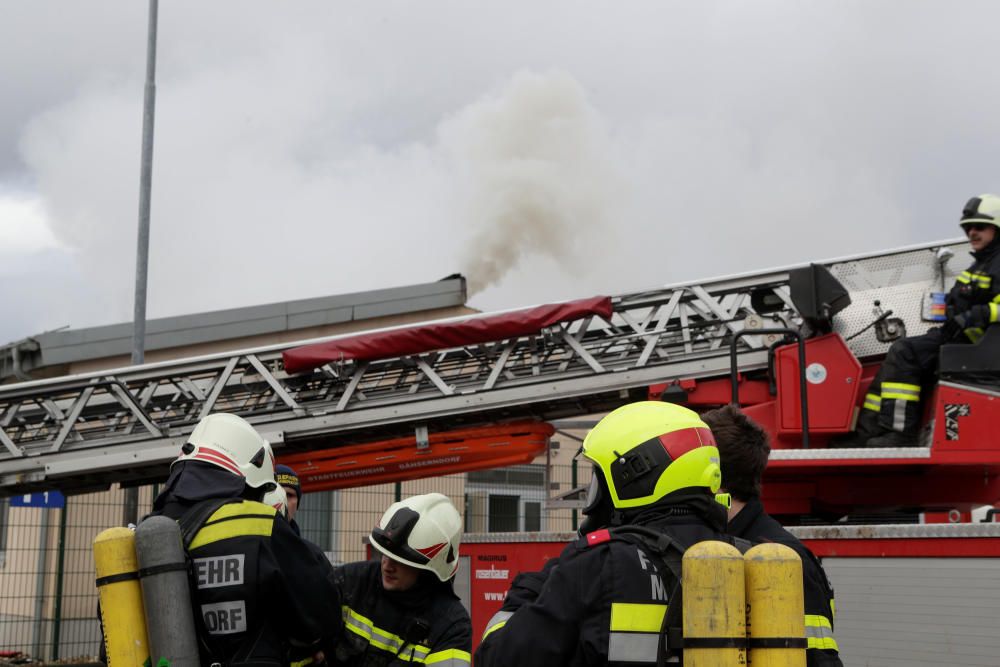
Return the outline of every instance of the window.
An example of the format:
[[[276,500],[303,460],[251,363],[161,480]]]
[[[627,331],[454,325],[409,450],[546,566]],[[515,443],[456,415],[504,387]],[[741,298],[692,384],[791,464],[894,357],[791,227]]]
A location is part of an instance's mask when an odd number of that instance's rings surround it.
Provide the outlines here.
[[[336,537],[338,530],[338,499],[335,491],[306,493],[302,504],[296,514],[295,519],[299,525],[302,536],[322,548],[324,552],[337,551]]]
[[[539,531],[544,529],[543,505],[545,498],[545,474],[544,465],[531,464],[492,470],[469,472],[466,481],[465,532],[504,532]]]

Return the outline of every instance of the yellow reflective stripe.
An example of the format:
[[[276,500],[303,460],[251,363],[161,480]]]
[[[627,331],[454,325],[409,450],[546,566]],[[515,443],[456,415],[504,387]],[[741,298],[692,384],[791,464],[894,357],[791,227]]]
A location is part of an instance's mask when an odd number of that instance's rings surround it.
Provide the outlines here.
[[[273,517],[276,513],[276,509],[265,504],[246,500],[236,503],[229,503],[221,507],[207,520],[206,525],[217,521],[245,515],[267,515]]]
[[[429,654],[423,663],[429,665],[442,663],[447,661],[451,664],[448,666],[454,665],[471,664],[471,655],[467,652],[460,649],[453,648],[447,649]]]
[[[276,510],[257,502],[244,501],[244,502],[225,505],[215,512],[197,533],[189,548],[193,550],[221,540],[247,536],[271,536]]]
[[[658,604],[612,603],[610,627],[611,632],[659,632],[667,609],[667,605]]]
[[[1000,303],[1000,293],[999,293],[992,299],[992,303]]]
[[[989,320],[990,323],[995,323],[1000,321],[1000,304],[996,303],[990,303],[989,306],[990,313]]]
[[[866,394],[865,399],[863,406],[864,408],[875,411],[880,411],[881,405],[881,396],[876,394]]]
[[[959,275],[957,276],[956,281],[967,285],[971,280],[971,275],[968,271],[964,271]]]
[[[892,382],[882,382],[882,399],[892,399],[912,401],[919,401],[920,386],[915,384]]]
[[[303,667],[313,663],[313,657],[308,657],[303,660],[299,661],[291,661],[289,667]]]
[[[191,543],[191,549],[196,549],[212,543],[237,537],[243,537],[249,535],[259,535],[263,537],[269,537],[274,526],[274,517],[251,518],[247,517],[222,522],[211,526],[207,525],[200,530]]]
[[[481,641],[486,639],[489,635],[495,631],[499,630],[505,626],[507,621],[505,620],[497,623],[487,628],[482,636]]]
[[[502,628],[513,614],[513,612],[501,610],[495,613],[489,620],[486,625],[486,629],[483,634],[481,640],[484,640],[491,633]]]
[[[829,619],[821,615],[807,615],[805,617],[805,627],[808,649],[833,650],[840,651],[833,634],[832,626]]]
[[[345,628],[363,638],[371,645],[388,652],[395,653],[406,647],[397,657],[401,660],[417,662],[423,662],[430,651],[429,647],[419,644],[408,643],[402,638],[377,626],[368,618],[360,614],[348,606],[342,605],[342,613]]]
[[[969,276],[971,279],[976,281],[979,287],[988,288],[990,287],[992,281],[992,277],[988,274],[970,273]]]

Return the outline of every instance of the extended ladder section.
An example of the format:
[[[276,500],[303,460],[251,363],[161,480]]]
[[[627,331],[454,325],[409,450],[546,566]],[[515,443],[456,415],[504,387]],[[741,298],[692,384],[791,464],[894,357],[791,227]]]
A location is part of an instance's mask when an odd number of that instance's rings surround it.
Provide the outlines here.
[[[745,329],[801,327],[809,312],[824,307],[810,278],[816,271],[808,265],[613,296],[606,312],[562,321],[530,334],[385,358],[338,358],[307,372],[288,374],[281,356],[298,345],[282,345],[0,387],[0,495],[50,488],[78,490],[161,474],[200,418],[216,410],[245,416],[283,452],[322,449],[395,437],[427,426],[432,431],[522,419],[551,419],[592,413],[645,397],[646,385],[668,379],[725,376],[730,370],[729,348],[734,336]],[[938,244],[835,261],[825,266],[850,291],[855,303],[846,310],[848,332],[871,319],[871,294],[892,308],[892,294],[912,295],[934,288],[944,265],[937,262]],[[772,335],[739,335],[739,369],[743,372],[767,367],[768,348],[780,338]],[[882,353],[887,346],[869,330],[850,343],[858,357]],[[499,317],[495,314],[449,321],[456,325]],[[420,325],[370,332],[373,337],[393,331],[419,331]],[[354,334],[325,340],[358,339]],[[918,311],[903,317],[919,321]]]

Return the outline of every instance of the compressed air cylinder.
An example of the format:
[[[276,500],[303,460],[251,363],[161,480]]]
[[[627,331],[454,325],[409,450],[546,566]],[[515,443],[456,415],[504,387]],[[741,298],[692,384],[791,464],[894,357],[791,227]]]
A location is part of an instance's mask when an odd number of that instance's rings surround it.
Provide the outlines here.
[[[706,541],[694,545],[685,552],[682,562],[684,665],[688,667],[718,667],[724,665],[746,665],[746,624],[744,566],[743,555],[733,545],[716,541]]]
[[[93,552],[107,657],[109,667],[140,667],[149,660],[149,653],[142,598],[138,576],[138,568],[135,550],[135,537],[131,529],[118,527],[104,530],[94,539]]]
[[[746,589],[750,659],[755,667],[805,667],[806,663],[802,565],[799,555],[788,546],[774,543],[764,543],[750,549],[745,553]]]
[[[136,549],[153,666],[167,663],[171,667],[199,667],[199,651],[189,587],[188,570],[179,527],[176,521],[162,516],[153,516],[142,521],[136,529]]]

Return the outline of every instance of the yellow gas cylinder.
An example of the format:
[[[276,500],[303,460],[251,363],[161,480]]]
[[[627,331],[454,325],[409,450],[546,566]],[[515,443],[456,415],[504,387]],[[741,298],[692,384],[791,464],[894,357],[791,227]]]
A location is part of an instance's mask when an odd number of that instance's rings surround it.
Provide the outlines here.
[[[684,639],[683,662],[686,667],[727,667],[747,664],[746,648],[746,617],[743,555],[732,545],[717,541],[704,541],[687,549],[682,559],[683,635]]]
[[[774,543],[764,543],[753,547],[745,553],[746,589],[750,659],[754,667],[806,667],[802,563],[798,554],[788,546]]]
[[[124,527],[115,527],[101,532],[93,541],[93,550],[103,626],[109,667],[140,667],[149,661],[150,657],[135,547],[134,531]]]

